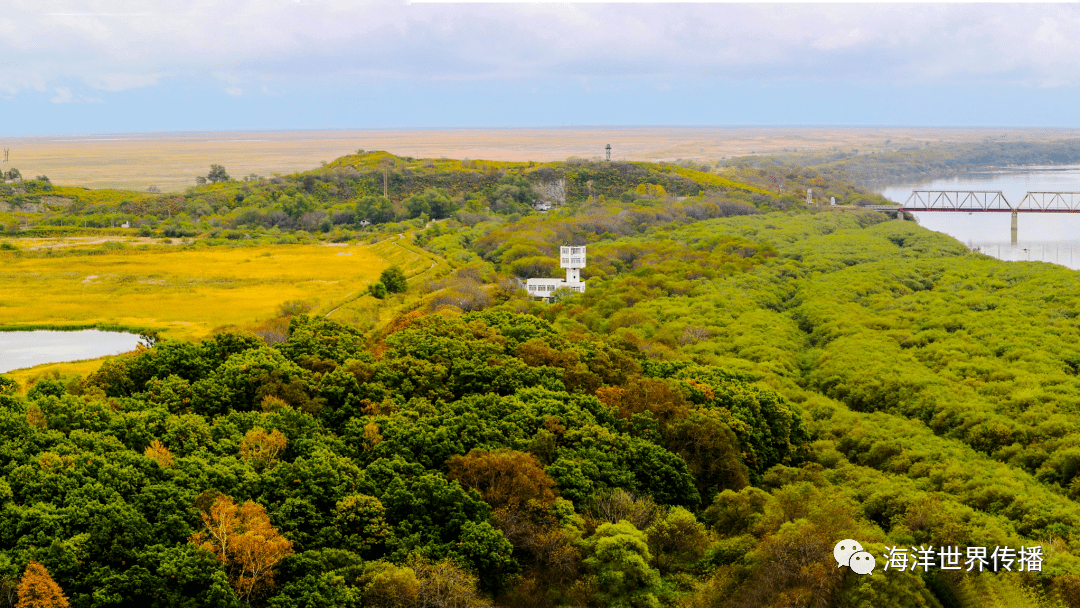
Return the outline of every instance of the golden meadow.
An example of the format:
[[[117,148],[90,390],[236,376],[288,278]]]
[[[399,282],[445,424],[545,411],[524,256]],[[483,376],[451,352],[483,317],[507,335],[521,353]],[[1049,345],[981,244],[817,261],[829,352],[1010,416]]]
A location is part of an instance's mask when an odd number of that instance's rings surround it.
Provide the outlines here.
[[[162,339],[199,339],[226,325],[253,328],[279,316],[280,307],[287,302],[301,302],[312,307],[311,312],[355,323],[386,316],[401,302],[376,300],[367,295],[367,288],[385,268],[396,264],[410,276],[418,276],[431,268],[432,261],[395,237],[373,244],[315,244],[238,246],[194,244],[148,244],[149,239],[18,239],[19,250],[0,250],[0,328],[52,329],[85,326],[119,327],[157,332]],[[28,378],[52,371],[85,373],[96,368],[99,362],[38,366]]]

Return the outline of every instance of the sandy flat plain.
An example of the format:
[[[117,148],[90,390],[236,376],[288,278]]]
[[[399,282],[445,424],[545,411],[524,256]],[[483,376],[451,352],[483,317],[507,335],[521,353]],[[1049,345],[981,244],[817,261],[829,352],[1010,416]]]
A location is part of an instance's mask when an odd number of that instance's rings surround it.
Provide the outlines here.
[[[871,151],[987,140],[1054,140],[1080,137],[1080,130],[869,127],[566,127],[501,129],[405,129],[188,133],[0,138],[0,145],[10,149],[10,161],[4,168],[17,167],[25,177],[47,175],[57,184],[103,188],[145,189],[153,185],[165,191],[180,191],[195,184],[195,176],[207,174],[211,163],[223,164],[234,179],[251,174],[266,176],[307,170],[359,149],[389,151],[399,155],[423,158],[460,158],[523,161],[563,160],[572,156],[603,157],[606,143],[612,146],[612,160],[665,160],[692,159],[710,162],[735,156],[830,149]]]

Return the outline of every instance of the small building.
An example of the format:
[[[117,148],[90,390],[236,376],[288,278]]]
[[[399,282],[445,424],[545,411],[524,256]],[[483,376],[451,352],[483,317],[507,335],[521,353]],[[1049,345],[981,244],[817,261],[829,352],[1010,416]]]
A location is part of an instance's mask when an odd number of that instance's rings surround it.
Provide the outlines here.
[[[551,297],[556,290],[563,288],[567,288],[574,292],[585,293],[585,282],[580,279],[580,269],[586,266],[586,246],[577,247],[563,246],[560,249],[560,267],[566,269],[566,280],[555,278],[533,278],[526,281],[525,289],[530,296],[547,300]]]
[[[565,284],[564,279],[552,278],[534,278],[526,280],[526,289],[531,296],[538,297],[548,297],[557,289]]]

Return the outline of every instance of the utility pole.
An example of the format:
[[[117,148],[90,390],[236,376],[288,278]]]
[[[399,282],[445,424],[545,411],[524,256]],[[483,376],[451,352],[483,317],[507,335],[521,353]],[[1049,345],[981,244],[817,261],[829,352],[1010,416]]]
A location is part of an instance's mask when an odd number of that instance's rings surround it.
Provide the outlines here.
[[[388,183],[387,170],[384,166],[384,198],[389,199],[388,194]]]

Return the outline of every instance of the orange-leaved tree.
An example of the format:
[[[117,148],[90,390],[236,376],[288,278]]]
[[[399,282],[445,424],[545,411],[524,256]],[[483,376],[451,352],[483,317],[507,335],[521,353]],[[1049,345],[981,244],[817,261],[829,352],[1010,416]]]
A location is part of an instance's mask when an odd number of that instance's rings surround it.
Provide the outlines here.
[[[241,599],[248,601],[263,594],[273,588],[274,567],[286,557],[293,553],[292,542],[283,536],[272,525],[264,509],[260,504],[250,501],[238,506],[231,497],[220,495],[202,515],[205,528],[191,537],[191,542],[202,546],[211,552],[228,567],[230,584]]]
[[[473,449],[466,456],[456,455],[447,460],[447,478],[457,481],[467,487],[477,489],[485,501],[495,508],[515,508],[526,503],[531,499],[548,505],[556,499],[555,484],[536,457],[530,454],[504,448],[490,452],[482,449]]]
[[[69,606],[69,601],[58,584],[54,580],[43,565],[35,561],[30,561],[18,585],[18,601],[14,608],[65,608]]]
[[[675,383],[659,378],[634,378],[624,387],[605,387],[596,390],[596,395],[604,404],[616,408],[619,417],[630,419],[634,414],[651,413],[658,421],[662,433],[670,423],[686,416],[689,410],[689,404],[685,396],[680,392]]]

